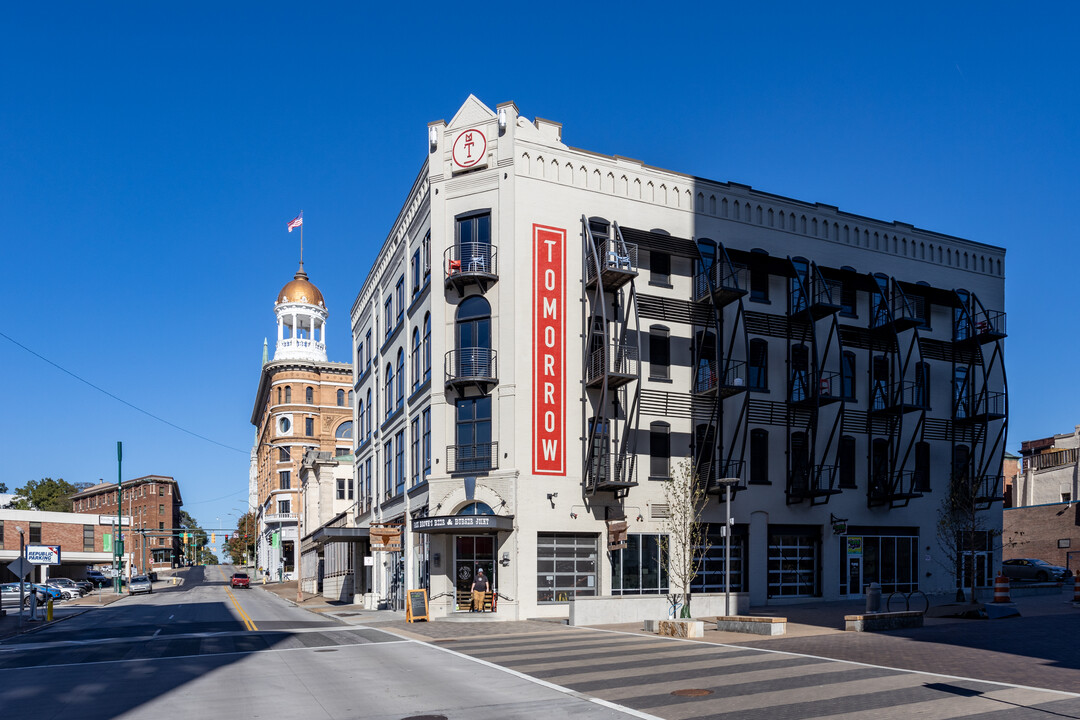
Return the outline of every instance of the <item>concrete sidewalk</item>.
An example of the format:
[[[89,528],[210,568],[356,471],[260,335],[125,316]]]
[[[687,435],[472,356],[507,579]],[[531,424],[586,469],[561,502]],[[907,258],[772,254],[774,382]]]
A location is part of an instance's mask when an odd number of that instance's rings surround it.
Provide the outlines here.
[[[277,596],[293,605],[316,614],[329,616],[350,624],[367,624],[387,622],[399,622],[405,619],[405,611],[377,610],[366,610],[360,605],[339,601],[329,600],[320,595],[302,592],[297,596],[297,581],[263,583],[252,581],[252,587],[263,590]]]
[[[31,621],[28,609],[20,621],[20,615],[16,608],[5,609],[5,615],[0,620],[0,641],[17,635],[36,632],[71,618],[101,607],[104,607],[127,597],[126,592],[118,595],[111,589],[95,589],[92,593],[77,599],[69,600],[54,604],[54,620],[50,622],[42,620]],[[38,618],[45,618],[44,607],[38,606]]]

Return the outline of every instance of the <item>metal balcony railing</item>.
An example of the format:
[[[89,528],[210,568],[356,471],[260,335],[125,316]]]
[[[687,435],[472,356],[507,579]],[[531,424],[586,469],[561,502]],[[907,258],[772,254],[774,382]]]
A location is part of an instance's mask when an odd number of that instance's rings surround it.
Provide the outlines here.
[[[839,493],[835,486],[839,466],[822,464],[792,469],[787,495],[801,499],[813,499]]]
[[[698,366],[694,378],[692,392],[696,394],[707,394],[719,391],[723,394],[729,394],[746,389],[747,385],[747,363],[739,360],[727,360],[723,365],[723,372],[717,373],[717,362],[703,363]]]
[[[959,342],[973,340],[982,343],[1006,337],[1006,313],[1002,311],[985,310],[971,314],[965,314],[966,322],[957,324],[954,330],[954,341]]]
[[[447,446],[447,472],[452,473],[475,472],[483,472],[498,469],[498,442],[482,443]]]
[[[954,420],[968,422],[979,422],[1005,418],[1005,393],[999,392],[981,392],[973,395],[965,394],[955,400],[954,407]]]
[[[597,265],[599,265],[600,273],[605,279],[605,285],[610,274],[635,274],[639,268],[638,259],[638,248],[636,244],[621,242],[609,239],[605,239],[597,242],[590,247],[587,265],[587,282],[591,284],[596,280]]]
[[[842,387],[840,373],[823,371],[816,374],[809,371],[794,371],[791,376],[789,384],[789,403],[796,404],[819,402],[830,402],[840,400]]]
[[[790,298],[790,311],[792,315],[808,311],[813,317],[817,318],[839,310],[841,306],[842,281],[826,279],[819,276],[811,280],[809,287],[795,285],[793,280]]]
[[[497,258],[497,249],[493,244],[478,242],[462,242],[449,247],[444,254],[444,267],[447,283],[460,284],[464,285],[470,282],[490,282],[498,279]]]
[[[594,349],[590,354],[586,374],[588,383],[592,383],[601,379],[605,376],[617,376],[624,379],[637,377],[639,370],[639,362],[638,349],[636,345],[614,343]]]
[[[698,467],[698,480],[702,483],[707,494],[717,494],[723,497],[725,490],[725,486],[719,483],[720,479],[737,478],[741,481],[732,487],[733,495],[738,491],[746,488],[747,479],[743,476],[745,464],[743,461],[725,461],[721,460],[715,461],[707,460],[700,463]]]
[[[592,458],[590,465],[587,469],[586,482],[590,486],[598,490],[636,486],[636,455],[632,453],[623,453],[609,452],[595,454]]]
[[[723,260],[718,260],[707,269],[695,275],[694,280],[694,302],[700,302],[712,296],[722,301],[731,301],[747,293],[749,288],[749,270],[747,266],[733,263]]]
[[[447,352],[445,358],[445,376],[447,385],[479,383],[498,383],[496,351],[489,348],[473,347],[453,350]]]
[[[925,386],[914,381],[905,381],[890,383],[879,382],[874,383],[872,396],[871,411],[876,413],[898,411],[909,411],[928,408],[928,396]]]
[[[872,296],[872,304],[871,325],[873,329],[884,328],[892,324],[899,330],[925,323],[926,299],[915,295],[908,296],[898,291],[889,299],[880,294]]]

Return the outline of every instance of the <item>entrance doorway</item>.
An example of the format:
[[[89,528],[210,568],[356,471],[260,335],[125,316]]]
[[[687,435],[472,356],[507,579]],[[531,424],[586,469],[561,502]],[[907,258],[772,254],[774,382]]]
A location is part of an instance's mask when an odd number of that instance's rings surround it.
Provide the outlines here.
[[[860,595],[863,593],[862,580],[862,556],[847,556],[847,595]]]
[[[491,591],[495,586],[495,537],[491,535],[481,535],[477,536],[454,536],[455,548],[454,571],[456,590],[456,611],[465,612],[471,610],[471,588],[477,573],[480,569],[488,579]]]

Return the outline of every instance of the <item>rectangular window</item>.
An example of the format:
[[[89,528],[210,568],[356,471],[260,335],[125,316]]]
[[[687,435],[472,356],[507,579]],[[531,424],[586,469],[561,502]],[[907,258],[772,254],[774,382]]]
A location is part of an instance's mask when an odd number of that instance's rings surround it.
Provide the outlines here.
[[[597,549],[598,536],[585,534],[537,533],[537,602],[567,602],[576,597],[592,597],[598,595]]]
[[[921,492],[926,492],[931,490],[930,466],[930,445],[926,442],[918,442],[915,447],[915,467],[914,490]]]
[[[481,471],[493,469],[498,466],[494,463],[492,440],[492,404],[490,395],[456,400],[457,413],[455,471]]]
[[[350,455],[353,450],[349,447],[335,447],[335,457],[342,457]]]
[[[769,302],[769,277],[767,269],[751,267],[750,272],[750,300],[756,302]]]
[[[670,379],[670,337],[668,329],[660,326],[652,326],[649,332],[649,356],[650,366],[649,375],[650,379]]]
[[[365,462],[364,471],[364,483],[365,481],[364,490],[365,496],[368,500],[370,502],[373,497],[372,486],[372,474],[373,466],[372,459],[368,458]]]
[[[769,484],[768,467],[768,431],[761,429],[753,429],[750,434],[750,457],[749,482],[753,484]]]
[[[5,549],[4,540],[4,521],[0,519],[0,550]]]
[[[163,521],[160,521],[159,524],[159,530],[164,530],[165,525]]]
[[[857,317],[857,291],[853,282],[848,281],[842,282],[840,297],[841,315],[847,317]]]
[[[287,462],[291,460],[291,453],[289,447],[279,447],[279,462]]]
[[[336,484],[336,498],[339,500],[344,500],[346,493],[346,482],[344,478],[338,478]]]
[[[651,282],[656,284],[665,285],[670,285],[671,263],[671,257],[668,253],[656,252],[650,252]]]
[[[431,412],[430,408],[426,408],[422,413],[423,431],[423,441],[422,445],[423,457],[423,475],[425,479],[431,474]]]
[[[94,525],[83,525],[83,552],[95,552],[95,529]]]
[[[458,217],[456,225],[456,234],[460,252],[460,259],[467,261],[472,257],[480,253],[486,254],[491,251],[484,246],[489,246],[491,242],[491,225],[489,212],[465,217]]]
[[[422,242],[423,258],[423,268],[425,279],[430,275],[431,264],[430,241],[430,230],[426,233]]]
[[[850,436],[841,436],[838,448],[838,484],[840,488],[856,488],[856,441],[854,437]]]
[[[384,486],[387,499],[393,496],[394,487],[393,478],[393,452],[392,441],[388,440],[384,444],[383,450],[384,454]]]
[[[291,471],[279,471],[279,489],[283,490],[287,490],[291,489]]]
[[[29,522],[29,536],[28,543],[42,543],[41,526],[41,522]]]
[[[347,500],[354,500],[354,479],[351,477],[349,477],[347,483]]]
[[[410,459],[411,481],[413,486],[419,484],[420,480],[420,455],[419,451],[420,445],[420,423],[419,418],[414,418],[411,423],[411,448]]]
[[[670,424],[662,422],[650,424],[650,469],[649,478],[670,478]]]
[[[841,365],[841,397],[846,400],[854,401],[856,398],[856,358],[855,353],[849,351],[845,351],[842,356]]]
[[[397,308],[396,319],[396,325],[400,325],[403,321],[405,308],[404,297],[405,297],[404,292],[405,278],[403,274],[399,279],[396,286],[395,299]]]
[[[627,539],[627,548],[610,552],[612,568],[612,595],[641,595],[664,594],[668,593],[668,581],[666,565],[662,559],[663,536],[658,534],[628,534]]]
[[[159,504],[159,515],[163,515],[164,513],[164,506],[163,504]]]
[[[370,369],[371,363],[372,354],[371,339],[371,330],[368,330],[365,335],[365,344],[367,348],[367,353],[364,359],[364,366]]]
[[[391,334],[394,326],[393,321],[393,299],[390,295],[386,297],[384,305],[384,318],[385,336],[388,338]]]
[[[703,593],[722,593],[724,589],[725,562],[724,555],[726,538],[721,535],[723,531],[723,523],[708,523],[705,529],[707,544],[702,557],[701,570],[692,582],[692,592]],[[730,556],[730,589],[734,592],[746,592],[748,560],[747,525],[738,525],[733,528]]]
[[[309,417],[305,419],[305,432],[306,436],[310,437],[314,435],[314,418]]]
[[[421,286],[421,271],[420,249],[417,249],[414,253],[412,260],[412,293],[414,296],[418,294]]]
[[[285,515],[290,514],[291,510],[291,500],[278,500],[278,513]]]
[[[755,339],[750,341],[749,346],[748,386],[750,390],[759,391],[768,391],[768,342],[763,339]]]
[[[404,458],[405,434],[405,430],[399,430],[395,436],[395,462],[396,466],[395,479],[395,494],[399,495],[403,493],[405,488],[405,463]]]

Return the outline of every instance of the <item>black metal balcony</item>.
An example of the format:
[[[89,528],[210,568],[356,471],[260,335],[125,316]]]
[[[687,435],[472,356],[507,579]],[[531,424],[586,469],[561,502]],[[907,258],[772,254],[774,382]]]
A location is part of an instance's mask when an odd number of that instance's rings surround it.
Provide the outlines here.
[[[702,461],[698,467],[698,480],[703,486],[707,494],[717,496],[724,500],[726,492],[726,485],[719,482],[726,479],[737,478],[740,482],[731,486],[732,498],[741,490],[745,490],[747,486],[746,479],[743,474],[745,465],[743,461]]]
[[[971,396],[959,397],[954,404],[953,422],[960,424],[979,424],[1005,418],[1005,394],[1001,392],[981,392]]]
[[[700,364],[695,374],[692,392],[698,395],[718,395],[725,398],[747,390],[747,363],[743,361],[729,360],[724,365],[724,370],[721,374],[717,372],[717,363],[713,362]]]
[[[470,473],[485,472],[498,469],[498,442],[447,446],[447,473]]]
[[[725,260],[717,260],[706,270],[696,275],[694,279],[694,299],[696,303],[711,299],[717,307],[723,307],[746,295],[749,289],[749,270],[747,266],[731,263]]]
[[[594,491],[606,491],[626,489],[637,485],[636,476],[636,455],[632,453],[598,453],[593,455],[586,469],[585,480],[587,489]]]
[[[603,288],[608,291],[618,289],[638,275],[638,249],[637,245],[604,238],[591,246],[586,260],[587,268],[586,286],[591,288],[596,284],[598,275]]]
[[[894,383],[874,382],[870,411],[876,415],[896,415],[928,409],[928,399],[925,387],[913,381],[903,381]]]
[[[1006,313],[1002,311],[995,311],[985,310],[969,315],[965,314],[966,322],[959,323],[954,329],[954,342],[963,345],[980,345],[1006,338]]]
[[[462,242],[447,248],[444,255],[445,286],[463,291],[471,285],[478,285],[483,291],[498,280],[496,247],[488,243],[476,242]]]
[[[809,371],[794,371],[789,381],[789,387],[788,400],[789,404],[801,407],[830,404],[841,400],[841,378],[839,373],[822,371],[816,375]]]
[[[496,351],[489,348],[475,348],[463,348],[447,352],[445,356],[445,384],[447,388],[460,389],[470,387],[476,387],[485,393],[493,386],[498,384]]]
[[[916,295],[906,295],[898,289],[890,300],[882,294],[871,295],[871,330],[880,331],[889,331],[898,333],[925,324],[926,312],[926,299]]]
[[[605,384],[610,388],[617,388],[639,378],[640,368],[637,345],[613,343],[609,345],[596,348],[590,353],[586,370],[586,385],[590,387],[599,387]]]
[[[988,507],[995,502],[1004,502],[1005,475],[983,475],[978,478],[976,482],[974,499],[977,507]]]
[[[842,492],[835,487],[838,471],[838,467],[834,465],[815,465],[793,468],[790,472],[786,495],[788,504],[799,503],[808,499],[812,505],[825,504],[832,495]]]
[[[797,285],[793,279],[789,300],[789,314],[793,317],[797,316],[808,315],[815,321],[841,310],[842,281],[822,278],[819,274],[807,285]]]
[[[891,507],[902,507],[907,505],[911,499],[922,497],[922,493],[915,490],[918,477],[914,471],[908,471],[888,472],[872,472],[868,486],[868,506],[873,507],[887,504]]]

